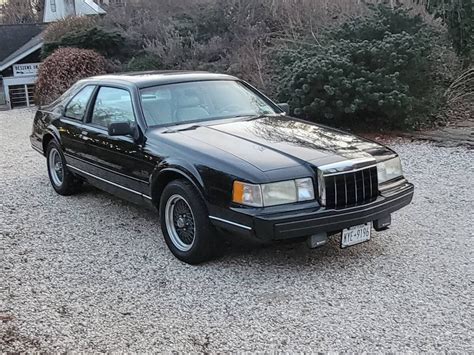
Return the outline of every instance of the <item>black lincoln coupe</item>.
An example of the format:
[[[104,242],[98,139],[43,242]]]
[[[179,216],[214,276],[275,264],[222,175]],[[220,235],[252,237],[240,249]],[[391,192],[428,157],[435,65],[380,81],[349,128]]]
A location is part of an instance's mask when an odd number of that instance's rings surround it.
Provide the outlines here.
[[[32,147],[46,157],[49,177],[53,187],[61,196],[77,193],[84,181],[133,202],[158,209],[165,241],[176,257],[188,263],[199,263],[212,257],[219,237],[216,229],[243,234],[264,241],[305,238],[312,248],[325,244],[329,236],[341,232],[341,244],[343,248],[369,240],[372,226],[380,232],[391,224],[391,213],[409,204],[413,196],[414,187],[403,177],[400,159],[395,152],[381,145],[338,130],[289,117],[286,105],[278,105],[248,84],[232,76],[195,72],[150,72],[94,77],[78,82],[52,104],[40,108],[35,116],[31,138]]]

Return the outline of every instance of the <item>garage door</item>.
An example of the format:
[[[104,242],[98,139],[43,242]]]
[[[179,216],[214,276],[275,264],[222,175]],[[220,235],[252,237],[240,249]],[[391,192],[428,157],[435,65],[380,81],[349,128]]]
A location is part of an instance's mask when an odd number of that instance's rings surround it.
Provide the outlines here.
[[[35,88],[34,84],[27,84],[23,85],[10,85],[8,88],[11,108],[27,107],[35,104],[34,99],[34,88]]]

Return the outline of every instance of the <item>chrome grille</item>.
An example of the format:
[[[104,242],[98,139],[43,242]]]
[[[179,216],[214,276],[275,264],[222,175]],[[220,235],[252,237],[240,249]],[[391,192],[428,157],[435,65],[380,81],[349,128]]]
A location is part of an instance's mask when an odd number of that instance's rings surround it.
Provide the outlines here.
[[[369,168],[341,173],[322,176],[325,194],[323,203],[328,208],[341,208],[353,206],[366,203],[375,199],[378,194],[377,166],[374,166]]]

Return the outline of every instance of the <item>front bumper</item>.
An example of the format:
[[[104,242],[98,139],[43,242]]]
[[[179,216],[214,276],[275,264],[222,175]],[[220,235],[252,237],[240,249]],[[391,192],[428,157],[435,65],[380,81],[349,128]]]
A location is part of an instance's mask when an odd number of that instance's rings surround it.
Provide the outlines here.
[[[302,237],[323,232],[336,232],[349,227],[381,219],[409,204],[413,197],[415,187],[411,184],[407,182],[394,188],[383,191],[375,201],[359,206],[334,210],[328,210],[318,205],[310,208],[300,209],[295,209],[291,211],[262,211],[235,209],[217,217],[211,215],[211,219],[215,225],[225,229],[255,237],[265,241],[290,239]]]

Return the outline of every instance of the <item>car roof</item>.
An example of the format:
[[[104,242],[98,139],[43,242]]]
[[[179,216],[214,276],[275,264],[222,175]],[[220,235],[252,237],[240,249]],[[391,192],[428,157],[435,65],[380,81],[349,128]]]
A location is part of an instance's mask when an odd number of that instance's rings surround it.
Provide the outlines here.
[[[135,72],[103,75],[91,77],[82,81],[87,82],[102,83],[129,85],[133,85],[142,88],[166,84],[189,82],[196,81],[219,80],[238,80],[237,78],[229,75],[195,71],[149,71],[145,72]]]

